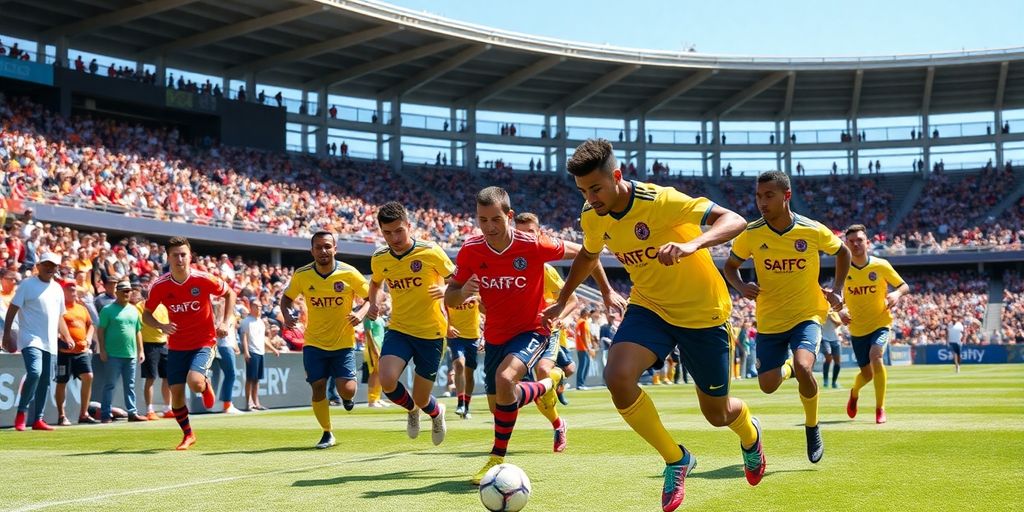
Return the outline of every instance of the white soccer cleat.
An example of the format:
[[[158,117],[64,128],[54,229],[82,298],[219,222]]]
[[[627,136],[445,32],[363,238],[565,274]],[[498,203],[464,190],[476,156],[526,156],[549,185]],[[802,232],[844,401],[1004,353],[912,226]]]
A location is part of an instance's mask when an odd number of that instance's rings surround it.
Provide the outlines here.
[[[410,439],[414,439],[418,437],[420,430],[420,420],[419,416],[420,410],[416,408],[408,412],[407,425],[407,433]]]
[[[436,417],[432,418],[432,441],[435,446],[440,444],[444,441],[446,434],[446,422],[445,418],[446,408],[444,404],[440,403],[436,405],[438,413]]]

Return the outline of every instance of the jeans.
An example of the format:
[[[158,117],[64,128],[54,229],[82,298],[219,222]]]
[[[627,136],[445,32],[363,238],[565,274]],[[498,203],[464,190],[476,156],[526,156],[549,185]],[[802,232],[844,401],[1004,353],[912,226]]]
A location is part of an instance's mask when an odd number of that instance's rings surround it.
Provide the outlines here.
[[[56,360],[55,355],[35,347],[29,347],[22,350],[22,354],[26,370],[26,374],[17,408],[18,413],[26,413],[32,403],[34,412],[27,423],[31,424],[43,418],[45,407],[49,398],[50,383],[53,377]]]
[[[219,356],[218,363],[223,375],[220,385],[219,398],[221,402],[232,402],[233,387],[236,377],[236,355],[232,347],[217,346]]]
[[[124,395],[125,408],[129,416],[137,414],[135,392],[135,377],[138,358],[131,358],[109,357],[106,363],[105,377],[101,400],[101,419],[112,418],[112,403],[114,391],[118,377],[121,381]]]
[[[577,350],[578,366],[576,376],[576,384],[577,388],[585,386],[585,382],[589,372],[591,361],[590,354],[585,350]]]

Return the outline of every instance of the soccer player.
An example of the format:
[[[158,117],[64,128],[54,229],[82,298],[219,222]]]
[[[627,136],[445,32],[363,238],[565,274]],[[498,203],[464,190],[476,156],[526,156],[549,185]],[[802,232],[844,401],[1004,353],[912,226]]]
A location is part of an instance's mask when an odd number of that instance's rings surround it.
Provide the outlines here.
[[[317,231],[311,238],[311,252],[315,262],[297,269],[285,290],[281,300],[281,310],[286,328],[293,329],[297,321],[291,312],[293,302],[301,295],[306,302],[308,318],[305,334],[305,343],[302,353],[306,379],[311,387],[313,413],[323,432],[320,441],[314,446],[318,449],[325,449],[336,445],[330,415],[330,405],[327,399],[327,380],[334,378],[345,409],[351,411],[354,406],[353,398],[357,387],[354,355],[355,335],[354,326],[361,323],[369,308],[368,300],[353,312],[353,303],[357,297],[363,299],[368,297],[368,282],[356,268],[335,259],[336,245],[334,235],[325,231]]]
[[[869,256],[867,231],[865,225],[855,224],[846,229],[846,244],[852,255],[852,262],[844,293],[849,313],[844,312],[844,321],[848,322],[853,350],[860,370],[855,379],[847,406],[848,417],[853,418],[857,415],[857,402],[861,388],[873,379],[876,401],[876,423],[881,424],[888,421],[884,407],[887,382],[887,372],[882,358],[891,333],[892,316],[890,310],[897,305],[901,298],[910,292],[909,286],[885,259]],[[895,290],[888,292],[890,286]]]
[[[842,308],[841,286],[837,291],[819,288],[820,251],[836,256],[834,283],[844,283],[850,266],[850,253],[836,235],[820,223],[793,213],[790,208],[791,190],[789,177],[780,171],[766,171],[757,178],[756,203],[763,216],[749,225],[733,242],[732,251],[724,270],[725,279],[743,296],[755,301],[758,330],[756,350],[759,386],[764,393],[772,394],[788,378],[795,376],[799,384],[799,394],[805,413],[805,431],[808,459],[816,464],[823,456],[824,446],[818,423],[819,389],[812,370],[821,338],[821,324],[829,310]],[[744,282],[739,272],[740,265],[752,257],[758,283]],[[787,360],[790,350],[793,355],[791,360]]]
[[[173,418],[174,415],[170,407],[171,399],[166,370],[167,358],[167,335],[143,321],[142,331],[143,353],[145,357],[141,367],[141,375],[144,380],[144,388],[143,393],[147,406],[147,419],[153,421],[162,417],[155,412],[153,402],[155,381],[158,376],[161,380],[161,393],[165,409],[163,413],[163,418]],[[145,302],[149,296],[149,288],[140,284],[137,290],[133,284],[132,300],[142,316],[145,312]],[[153,316],[161,323],[169,323],[167,308],[160,303],[153,312]]]
[[[448,326],[445,306],[440,302],[444,296],[446,279],[454,272],[455,266],[438,244],[412,239],[408,213],[400,203],[392,201],[383,205],[377,212],[378,225],[387,245],[373,254],[371,261],[372,274],[369,289],[370,306],[368,317],[374,320],[378,315],[382,285],[387,285],[392,298],[392,312],[380,356],[379,372],[382,389],[390,400],[408,411],[407,433],[410,438],[416,438],[420,430],[420,409],[432,419],[432,441],[435,446],[442,443],[446,435],[445,405],[438,402],[431,394],[443,354]],[[416,373],[411,396],[399,379],[411,359],[414,364]]]
[[[829,378],[830,366],[834,365],[832,372],[832,389],[839,389],[838,376],[840,371],[841,357],[839,334],[839,326],[844,323],[838,312],[833,311],[829,311],[822,327],[822,341],[821,348],[824,358],[823,367],[822,371],[823,375],[822,387],[829,387]]]
[[[479,297],[475,296],[469,298],[463,303],[454,307],[448,307],[448,316],[450,321],[448,342],[451,358],[457,397],[457,405],[456,414],[464,419],[471,419],[470,404],[475,386],[475,371],[478,366],[478,343],[481,336],[481,315],[479,307]]]
[[[665,463],[662,510],[673,511],[684,501],[684,480],[696,464],[696,457],[673,439],[663,425],[652,399],[637,385],[640,377],[649,367],[659,368],[677,345],[683,362],[692,372],[699,404],[706,419],[714,426],[727,426],[739,436],[747,481],[755,486],[764,474],[765,463],[759,424],[743,401],[729,396],[731,363],[729,318],[732,301],[707,248],[726,242],[742,230],[746,222],[739,215],[702,198],[693,198],[670,187],[625,180],[608,140],[589,140],[578,146],[567,167],[586,202],[581,219],[584,236],[583,248],[573,263],[557,303],[545,310],[545,318],[554,318],[567,303],[569,296],[591,271],[604,247],[608,247],[629,273],[633,285],[627,309],[609,350],[605,377],[614,405],[630,427],[660,453]]]
[[[478,224],[483,234],[469,238],[460,249],[457,258],[457,271],[450,281],[444,297],[446,306],[452,307],[464,303],[468,297],[479,294],[482,305],[488,316],[484,326],[485,352],[485,384],[488,402],[494,416],[494,441],[488,462],[470,480],[477,485],[490,468],[503,462],[520,408],[541,397],[545,408],[553,408],[557,399],[554,391],[564,374],[559,368],[550,369],[550,377],[534,382],[520,382],[543,356],[550,338],[550,328],[543,324],[540,315],[544,308],[543,287],[544,263],[573,256],[576,250],[560,241],[544,237],[538,238],[513,228],[514,215],[507,192],[499,187],[486,187],[478,193],[476,202]]]
[[[190,243],[186,238],[175,236],[168,241],[167,250],[170,272],[157,279],[152,285],[142,321],[168,335],[167,379],[170,386],[172,411],[183,433],[183,438],[176,450],[187,450],[197,441],[191,428],[185,394],[186,383],[193,393],[202,394],[203,404],[206,409],[212,409],[215,399],[213,387],[207,375],[214,358],[213,350],[217,336],[225,336],[231,325],[236,295],[223,281],[212,275],[191,268],[192,254]],[[225,297],[225,305],[220,318],[214,319],[211,296]],[[161,303],[168,309],[168,321],[162,322],[152,314]]]

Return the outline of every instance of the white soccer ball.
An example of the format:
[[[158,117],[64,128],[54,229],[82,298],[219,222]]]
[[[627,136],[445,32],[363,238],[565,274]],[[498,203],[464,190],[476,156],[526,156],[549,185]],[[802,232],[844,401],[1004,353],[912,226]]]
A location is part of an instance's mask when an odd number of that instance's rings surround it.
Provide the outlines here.
[[[529,478],[522,469],[514,465],[505,463],[497,465],[490,469],[481,480],[479,489],[481,501],[486,508],[493,512],[516,512],[522,510],[527,504],[532,488]]]

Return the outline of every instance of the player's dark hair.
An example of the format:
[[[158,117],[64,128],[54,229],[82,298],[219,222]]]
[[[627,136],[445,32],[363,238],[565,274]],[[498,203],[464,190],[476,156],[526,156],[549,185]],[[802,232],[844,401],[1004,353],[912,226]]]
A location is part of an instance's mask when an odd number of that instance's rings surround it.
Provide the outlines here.
[[[311,236],[311,246],[314,244],[316,239],[322,237],[330,237],[333,243],[335,238],[333,233],[326,231],[320,230],[322,231],[318,231]]]
[[[187,238],[179,236],[174,236],[169,239],[166,245],[168,250],[172,249],[171,248],[183,246],[188,247],[191,252],[191,246],[189,241]]]
[[[863,232],[866,238],[868,235],[868,233],[865,225],[861,224],[853,224],[846,229],[845,234],[848,238],[852,234],[858,232]]]
[[[607,174],[611,174],[618,166],[611,143],[607,139],[600,138],[598,139],[589,139],[579,145],[575,150],[567,165],[568,172],[574,176],[580,177],[585,176],[598,169]]]
[[[787,191],[791,189],[791,183],[789,177],[784,172],[777,170],[772,170],[761,173],[757,179],[757,184],[768,183],[773,183],[783,190]]]
[[[504,214],[508,214],[511,210],[510,199],[508,194],[503,188],[496,186],[491,186],[483,189],[479,192],[476,199],[477,205],[482,206],[499,206]]]
[[[539,219],[537,215],[531,212],[523,212],[515,215],[514,220],[516,224],[533,224],[540,225]]]
[[[382,225],[396,221],[408,221],[408,213],[402,204],[396,201],[390,201],[381,206],[377,213],[377,217],[378,223]]]

